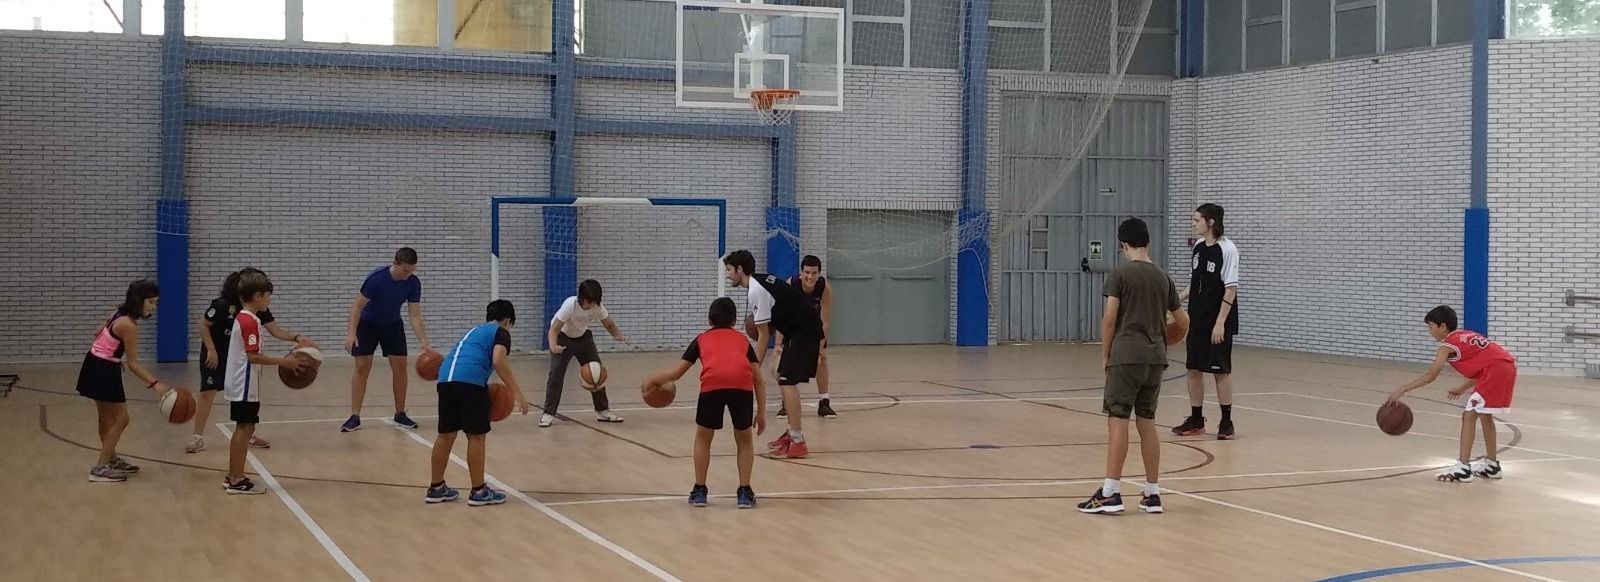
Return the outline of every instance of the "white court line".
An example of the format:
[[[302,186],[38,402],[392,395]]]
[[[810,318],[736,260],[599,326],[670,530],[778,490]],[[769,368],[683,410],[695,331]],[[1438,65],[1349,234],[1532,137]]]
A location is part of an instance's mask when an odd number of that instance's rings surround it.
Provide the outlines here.
[[[1069,397],[1035,397],[1031,398],[1015,397],[923,400],[881,400],[842,402],[834,403],[836,407],[859,406],[869,406],[885,404],[932,404],[1018,402],[1039,402],[1093,400],[1102,400],[1104,396],[1073,396]],[[675,405],[659,408],[646,406],[619,408],[612,408],[613,411],[627,412],[674,410],[694,410],[696,405]],[[258,424],[288,424],[345,422],[349,417],[341,418],[262,421]],[[1236,396],[1278,395],[1293,395],[1288,392],[1253,392],[1249,393],[1235,393]],[[436,419],[438,415],[409,415],[414,419]],[[1167,395],[1162,398],[1189,398],[1185,395]],[[802,406],[815,407],[816,403],[808,402]]]
[[[1101,479],[1088,480],[1017,482],[970,484],[955,484],[796,491],[760,494],[760,497],[798,497],[823,494],[888,492],[1019,487],[1035,487],[1102,483]],[[1427,464],[1299,471],[1215,475],[1163,477],[1163,482],[1313,475],[1411,469],[1441,468],[1448,465],[1441,463]],[[684,495],[668,496],[629,497],[547,503],[550,507],[664,501],[683,501]],[[1501,461],[1506,464],[1582,460],[1563,457],[1553,457],[1538,459],[1512,460]],[[730,498],[736,496],[731,494],[714,494],[711,498]]]
[[[1163,488],[1163,492],[1243,511],[1341,535],[1456,562],[1469,564],[1521,577],[1548,582],[1563,582],[1559,580],[1483,562],[1383,539],[1258,509],[1248,507],[1182,491]]]
[[[584,537],[614,553],[665,582],[681,582],[681,580],[657,566],[573,520],[501,481],[485,471],[485,481],[508,495],[518,499]],[[431,449],[434,444],[414,431],[401,428],[390,421],[386,421],[396,430],[408,436],[413,440]],[[465,469],[469,467],[467,463],[453,452],[449,457],[453,463]]]
[[[247,451],[246,459],[267,487],[282,501],[301,523],[346,572],[354,580],[361,582],[370,582],[370,578],[359,568],[283,487],[254,454]],[[229,439],[233,437],[232,423],[218,423],[214,425]]]
[[[1374,404],[1367,402],[1354,401],[1302,394],[1290,392],[1285,392],[1280,395],[1293,396],[1303,398],[1361,406],[1371,408],[1378,408],[1382,404]],[[1595,436],[1581,431],[1564,428],[1529,424],[1522,422],[1514,422],[1516,426],[1523,428],[1533,428],[1567,433],[1589,437]],[[1415,413],[1460,419],[1461,413],[1450,413],[1431,411],[1415,410]],[[1496,417],[1496,420],[1504,424],[1510,422],[1504,418]],[[1261,395],[1257,393],[1252,395]]]

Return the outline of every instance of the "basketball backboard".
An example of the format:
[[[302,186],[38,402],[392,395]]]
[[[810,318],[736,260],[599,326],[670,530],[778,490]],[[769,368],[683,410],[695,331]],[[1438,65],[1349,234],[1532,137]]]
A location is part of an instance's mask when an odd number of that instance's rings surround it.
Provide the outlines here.
[[[750,91],[764,89],[799,89],[800,95],[784,106],[794,110],[843,111],[844,45],[844,9],[838,8],[699,0],[677,0],[677,106],[751,109]]]

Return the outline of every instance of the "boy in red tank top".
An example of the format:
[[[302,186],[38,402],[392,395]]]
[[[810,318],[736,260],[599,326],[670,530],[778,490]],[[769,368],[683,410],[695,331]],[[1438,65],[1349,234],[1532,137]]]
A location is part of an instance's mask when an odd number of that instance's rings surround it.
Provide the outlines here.
[[[641,389],[647,391],[667,382],[679,380],[697,360],[701,364],[700,387],[697,406],[694,456],[695,482],[689,497],[689,504],[703,508],[708,502],[707,476],[714,432],[722,428],[725,408],[733,424],[740,484],[736,492],[737,508],[744,509],[753,507],[756,501],[750,482],[754,456],[752,424],[757,436],[765,431],[766,391],[756,355],[746,335],[733,327],[737,319],[737,307],[731,299],[723,297],[713,301],[709,310],[709,320],[712,328],[696,337],[675,366],[646,377]]]
[[[1448,393],[1448,399],[1454,400],[1469,392],[1462,418],[1460,451],[1456,465],[1438,475],[1438,480],[1448,482],[1471,482],[1474,476],[1499,480],[1502,475],[1497,453],[1495,417],[1509,413],[1517,374],[1516,359],[1499,344],[1476,332],[1457,329],[1458,319],[1454,310],[1447,306],[1439,306],[1430,311],[1425,318],[1431,336],[1441,342],[1431,367],[1423,376],[1395,390],[1388,400],[1397,402],[1407,393],[1433,382],[1447,362],[1467,381]],[[1476,465],[1469,460],[1475,439],[1474,429],[1479,422],[1482,426],[1487,456]]]

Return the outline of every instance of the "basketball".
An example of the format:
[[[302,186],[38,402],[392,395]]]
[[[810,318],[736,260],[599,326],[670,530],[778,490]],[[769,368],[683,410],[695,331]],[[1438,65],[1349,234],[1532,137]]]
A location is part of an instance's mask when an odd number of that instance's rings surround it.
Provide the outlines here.
[[[1165,335],[1167,345],[1174,345],[1184,340],[1188,331],[1186,327],[1178,323],[1169,312],[1166,318],[1167,323]]]
[[[745,320],[745,326],[747,334],[752,340],[759,340],[759,326],[754,321],[753,314],[747,313]]]
[[[510,416],[514,407],[514,399],[508,387],[504,383],[494,382],[489,385],[490,409],[490,421],[497,422],[504,420]]]
[[[444,356],[433,350],[427,350],[418,357],[415,363],[416,373],[423,379],[429,381],[433,381],[437,380],[440,367]]]
[[[168,422],[174,424],[182,424],[190,421],[193,417],[196,410],[195,398],[190,390],[180,387],[175,387],[162,396],[159,402],[161,412]]]
[[[1387,402],[1378,409],[1376,417],[1377,424],[1382,431],[1390,435],[1401,435],[1406,433],[1411,427],[1413,423],[1413,414],[1409,406],[1402,402]]]
[[[667,406],[672,403],[675,398],[676,388],[675,383],[670,381],[659,385],[647,386],[642,392],[642,396],[645,403],[650,406],[656,408],[661,408]]]
[[[595,391],[604,388],[608,375],[603,365],[599,361],[594,361],[580,367],[580,374],[583,386],[586,390]]]
[[[312,384],[316,378],[321,361],[320,349],[304,347],[291,351],[288,357],[300,359],[306,364],[297,372],[287,367],[279,367],[279,377],[283,384],[292,389],[303,389]]]

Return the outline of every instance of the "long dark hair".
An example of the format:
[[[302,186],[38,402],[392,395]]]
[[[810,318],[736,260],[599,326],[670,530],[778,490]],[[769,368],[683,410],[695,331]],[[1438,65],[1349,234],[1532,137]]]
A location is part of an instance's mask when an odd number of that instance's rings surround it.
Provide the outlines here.
[[[118,313],[137,319],[149,318],[151,314],[144,313],[144,302],[150,298],[159,297],[160,291],[157,284],[147,279],[141,279],[130,284],[127,290],[124,303],[118,308]]]

